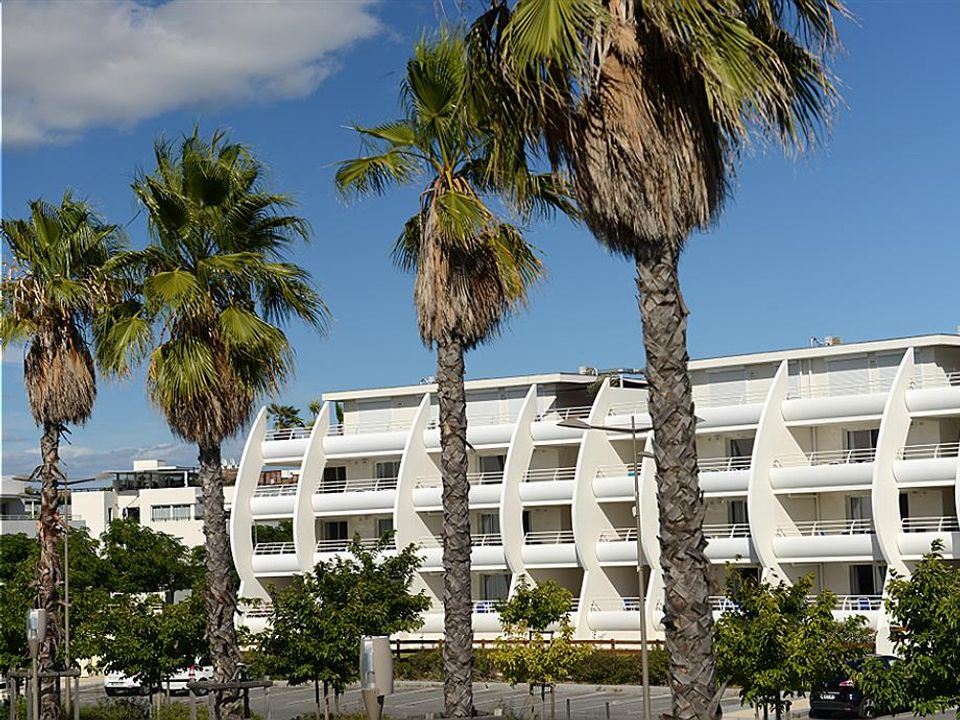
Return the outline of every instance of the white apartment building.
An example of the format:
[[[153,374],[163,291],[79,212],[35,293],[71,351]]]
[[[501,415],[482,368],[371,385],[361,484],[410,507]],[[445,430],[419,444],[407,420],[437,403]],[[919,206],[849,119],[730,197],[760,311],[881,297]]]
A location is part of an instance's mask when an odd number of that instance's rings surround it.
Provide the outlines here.
[[[706,527],[716,614],[724,610],[723,583],[729,567],[790,582],[812,574],[815,590],[830,589],[838,595],[836,614],[864,614],[884,642],[888,625],[881,600],[891,571],[906,575],[937,538],[950,559],[960,558],[957,510],[960,499],[960,336],[927,336],[693,360],[689,367],[698,418],[699,481],[707,503]],[[655,637],[662,634],[663,577],[659,565],[658,517],[654,461],[641,462],[640,540],[645,565],[646,605],[639,604],[632,441],[628,433],[566,428],[557,423],[575,417],[594,425],[648,427],[647,391],[580,374],[541,375],[468,381],[474,625],[478,637],[493,637],[500,629],[494,601],[507,597],[523,574],[536,583],[550,578],[570,590],[576,601],[572,617],[578,638],[637,639],[643,611]],[[355,534],[370,542],[392,528],[397,545],[420,544],[424,561],[416,582],[434,601],[418,637],[435,638],[442,634],[442,569],[438,409],[435,385],[414,386],[329,393],[313,428],[272,431],[262,410],[248,435],[234,490],[230,535],[243,597],[266,599],[269,584],[280,586],[318,561],[343,551]],[[289,542],[255,543],[253,526],[292,521]],[[261,484],[264,470],[286,470],[290,483]],[[265,622],[263,609],[247,611],[243,620],[256,630]],[[652,434],[643,432],[639,447],[651,451]]]

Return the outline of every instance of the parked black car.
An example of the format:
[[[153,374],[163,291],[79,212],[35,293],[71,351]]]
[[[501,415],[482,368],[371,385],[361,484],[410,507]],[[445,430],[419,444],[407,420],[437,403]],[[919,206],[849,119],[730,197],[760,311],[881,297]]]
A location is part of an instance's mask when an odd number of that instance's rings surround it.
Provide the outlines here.
[[[875,715],[875,707],[871,699],[865,696],[854,684],[851,675],[862,668],[866,658],[861,658],[848,664],[847,670],[819,687],[815,688],[811,691],[809,717],[814,718],[824,718],[836,713],[856,716],[860,718],[869,718]],[[898,659],[893,656],[881,655],[876,657],[889,667]]]

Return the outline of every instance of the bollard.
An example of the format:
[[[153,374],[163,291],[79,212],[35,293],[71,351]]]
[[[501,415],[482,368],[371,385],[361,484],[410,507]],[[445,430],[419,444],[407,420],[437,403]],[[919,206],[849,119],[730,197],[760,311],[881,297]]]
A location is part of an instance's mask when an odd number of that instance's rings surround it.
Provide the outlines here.
[[[19,684],[19,679],[14,678],[12,674],[7,676],[7,683],[9,698],[9,720],[16,720],[16,708],[18,696]]]
[[[565,704],[566,708],[566,720],[571,720],[571,700],[570,698],[566,698]]]
[[[73,706],[74,720],[80,720],[80,677],[78,676],[73,679],[74,689],[74,702]]]
[[[608,700],[605,704],[605,714],[606,720],[610,720],[611,716],[610,707],[610,703]]]
[[[271,709],[271,704],[269,692],[269,686],[265,686],[263,689],[264,693],[265,709],[265,720],[272,720]]]

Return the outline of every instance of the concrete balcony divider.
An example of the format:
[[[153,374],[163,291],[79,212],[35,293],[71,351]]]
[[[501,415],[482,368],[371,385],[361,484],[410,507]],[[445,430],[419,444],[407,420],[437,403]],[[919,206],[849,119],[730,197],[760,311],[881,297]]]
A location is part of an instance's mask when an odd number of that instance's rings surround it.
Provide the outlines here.
[[[230,545],[234,566],[240,579],[239,596],[266,600],[269,594],[256,577],[256,572],[253,563],[253,543],[251,529],[254,523],[251,501],[258,484],[264,461],[263,451],[267,422],[266,408],[261,408],[252,425],[242,452],[231,503],[232,507],[228,522]]]

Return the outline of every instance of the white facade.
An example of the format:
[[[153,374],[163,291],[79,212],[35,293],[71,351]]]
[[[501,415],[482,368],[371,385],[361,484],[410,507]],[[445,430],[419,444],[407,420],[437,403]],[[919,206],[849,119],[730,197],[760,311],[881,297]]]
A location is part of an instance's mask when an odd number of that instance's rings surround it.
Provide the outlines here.
[[[862,613],[886,637],[881,595],[891,570],[906,574],[938,538],[950,559],[960,557],[957,509],[960,499],[960,337],[936,335],[699,360],[689,364],[696,405],[700,482],[707,504],[706,527],[716,613],[724,608],[723,585],[728,565],[790,582],[812,574],[815,590],[829,589],[838,594],[837,614]],[[580,638],[636,639],[640,625],[631,437],[626,433],[563,428],[558,421],[575,416],[595,425],[648,427],[646,391],[604,383],[591,395],[592,376],[555,374],[467,382],[473,538],[474,628],[481,638],[500,632],[493,602],[509,595],[522,574],[536,582],[551,578],[569,589],[577,600],[573,620]],[[442,631],[442,588],[439,441],[436,386],[415,386],[328,394],[313,429],[269,430],[262,411],[249,434],[238,473],[231,518],[231,542],[244,598],[266,598],[268,584],[279,585],[342,549],[355,534],[372,541],[387,529],[395,529],[397,544],[419,543],[425,560],[416,582],[435,602],[419,635],[436,638]],[[660,569],[654,461],[645,458],[641,465],[641,545],[646,567],[646,615],[655,635],[662,632],[663,579]],[[292,521],[290,542],[254,544],[252,525]],[[294,482],[260,485],[262,470],[285,469]],[[244,618],[253,628],[262,624],[263,609]],[[639,448],[651,450],[652,437],[643,432]],[[342,424],[336,421],[336,404],[342,406]]]

